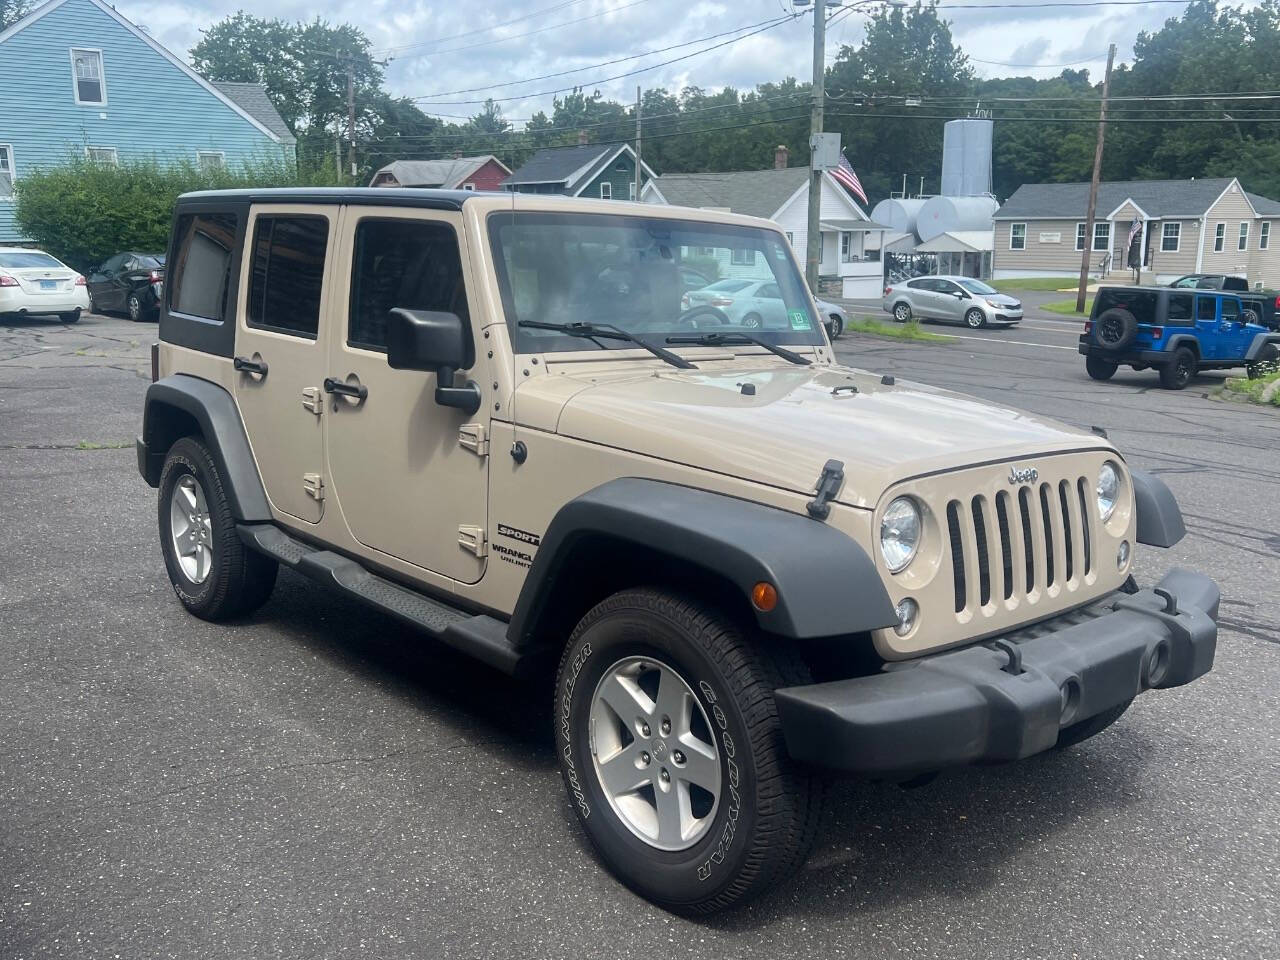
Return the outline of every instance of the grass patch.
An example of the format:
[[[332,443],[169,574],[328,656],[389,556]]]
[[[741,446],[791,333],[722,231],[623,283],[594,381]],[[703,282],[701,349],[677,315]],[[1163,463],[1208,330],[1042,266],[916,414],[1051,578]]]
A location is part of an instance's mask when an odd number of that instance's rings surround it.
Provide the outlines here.
[[[1003,292],[1007,290],[1055,291],[1076,289],[1078,281],[1065,277],[1029,277],[998,280],[991,280],[990,284]]]
[[[1040,305],[1038,309],[1065,315],[1083,318],[1087,318],[1091,313],[1093,302],[1093,297],[1086,297],[1084,312],[1079,314],[1076,309],[1076,299],[1056,301]]]
[[[886,323],[866,316],[849,319],[844,331],[858,333],[890,339],[922,342],[949,343],[953,341],[954,337],[932,333],[923,329],[918,320],[912,320],[902,324],[896,323]]]
[[[90,450],[123,449],[134,444],[129,441],[112,441],[104,443],[99,443],[91,441],[81,440],[77,444],[75,449],[87,451]]]
[[[1255,379],[1239,378],[1230,378],[1225,381],[1224,390],[1230,397],[1253,403],[1280,407],[1280,370]]]

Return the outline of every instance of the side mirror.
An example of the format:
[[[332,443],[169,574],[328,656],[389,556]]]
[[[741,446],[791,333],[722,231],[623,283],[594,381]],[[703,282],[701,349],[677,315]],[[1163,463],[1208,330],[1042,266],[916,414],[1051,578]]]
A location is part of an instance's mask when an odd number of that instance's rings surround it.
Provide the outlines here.
[[[470,414],[476,413],[482,403],[479,387],[470,380],[464,387],[454,387],[453,382],[456,370],[472,367],[475,361],[474,346],[462,319],[453,313],[395,308],[390,311],[386,333],[388,363],[391,368],[435,372],[437,377],[435,396],[437,404],[461,409]]]
[[[969,299],[969,294],[964,291],[956,291],[952,294],[959,300]]]

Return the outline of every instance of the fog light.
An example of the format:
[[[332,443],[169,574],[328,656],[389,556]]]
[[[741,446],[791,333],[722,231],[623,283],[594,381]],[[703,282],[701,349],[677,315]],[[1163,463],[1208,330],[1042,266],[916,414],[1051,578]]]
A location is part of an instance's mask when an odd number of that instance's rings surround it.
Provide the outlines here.
[[[895,612],[898,618],[898,622],[893,629],[899,637],[904,637],[911,633],[915,628],[919,612],[919,608],[917,602],[910,598],[904,598],[895,606]]]
[[[1126,567],[1130,558],[1130,546],[1128,541],[1123,541],[1118,549],[1117,558],[1117,566],[1118,570],[1123,571]]]

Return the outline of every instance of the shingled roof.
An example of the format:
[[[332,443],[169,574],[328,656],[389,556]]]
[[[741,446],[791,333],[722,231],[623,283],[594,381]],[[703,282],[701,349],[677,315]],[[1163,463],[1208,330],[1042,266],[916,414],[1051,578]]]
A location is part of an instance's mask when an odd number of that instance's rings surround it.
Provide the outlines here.
[[[477,156],[425,161],[411,160],[398,160],[384,166],[375,173],[370,185],[376,185],[380,175],[387,174],[394,178],[396,185],[408,187],[454,189],[460,188],[478,170],[491,160],[497,163],[505,170],[506,166],[493,155]]]
[[[666,174],[653,181],[654,186],[669,204],[697,208],[721,208],[743,215],[771,218],[808,182],[809,170],[803,166],[789,168],[734,172],[710,173]]]
[[[283,143],[295,144],[295,138],[269,98],[265,89],[262,85],[252,82],[240,82],[212,81],[213,85],[216,89],[278,137]]]
[[[1177,217],[1186,218],[1202,216],[1233,182],[1233,178],[1207,178],[1203,179],[1106,182],[1100,184],[1097,205],[1098,216],[1105,216],[1130,198],[1150,217],[1159,218]],[[1082,218],[1086,215],[1090,183],[1061,183],[1025,184],[1018,188],[995,214],[995,220],[1030,219]],[[1259,214],[1280,213],[1280,203],[1252,194],[1246,194]]]

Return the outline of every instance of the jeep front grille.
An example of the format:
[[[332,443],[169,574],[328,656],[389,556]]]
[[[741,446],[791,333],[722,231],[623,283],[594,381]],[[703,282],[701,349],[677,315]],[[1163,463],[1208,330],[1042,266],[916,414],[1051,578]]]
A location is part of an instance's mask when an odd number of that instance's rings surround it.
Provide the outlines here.
[[[1083,476],[1045,481],[998,492],[992,497],[982,493],[966,500],[950,499],[946,509],[955,612],[966,617],[1002,602],[1007,605],[1037,602],[1046,595],[1055,596],[1064,589],[1074,590],[1093,571],[1095,538],[1092,528],[1097,516],[1091,508],[1092,491],[1089,479]]]

